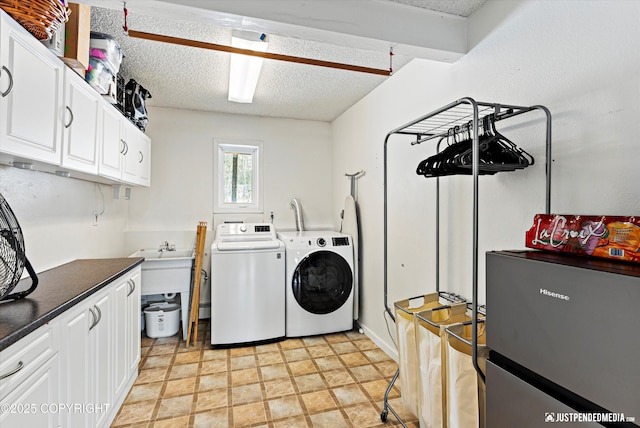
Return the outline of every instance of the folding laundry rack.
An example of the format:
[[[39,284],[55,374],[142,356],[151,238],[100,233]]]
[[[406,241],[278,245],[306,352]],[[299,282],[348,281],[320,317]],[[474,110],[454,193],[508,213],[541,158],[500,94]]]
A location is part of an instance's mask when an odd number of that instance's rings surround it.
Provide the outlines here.
[[[457,100],[426,115],[418,118],[389,132],[384,141],[384,301],[385,311],[395,323],[396,319],[388,304],[388,158],[387,153],[389,140],[392,135],[408,135],[416,137],[412,145],[449,136],[452,129],[466,129],[471,138],[472,162],[470,173],[473,181],[472,278],[472,301],[470,305],[472,313],[472,363],[480,379],[484,382],[484,374],[478,365],[478,345],[477,341],[478,329],[478,312],[482,309],[478,304],[478,184],[481,173],[479,135],[478,131],[482,124],[481,120],[488,116],[495,122],[500,121],[534,111],[542,111],[546,117],[546,189],[545,212],[550,214],[551,183],[551,113],[546,107],[539,105],[528,107],[492,103],[478,102],[471,98],[467,97]],[[436,269],[436,291],[442,299],[451,301],[452,293],[440,292],[439,275],[439,178],[436,178],[436,217],[435,221]],[[388,401],[389,394],[400,373],[398,368],[384,395],[384,406],[380,416],[382,422],[386,422],[389,410],[402,425],[406,427],[403,421],[390,405]]]

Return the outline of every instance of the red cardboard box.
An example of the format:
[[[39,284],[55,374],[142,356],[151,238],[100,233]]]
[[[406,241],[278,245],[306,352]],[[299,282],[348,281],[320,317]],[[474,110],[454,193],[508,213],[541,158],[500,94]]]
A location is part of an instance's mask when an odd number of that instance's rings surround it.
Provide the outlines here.
[[[526,241],[525,245],[530,248],[559,252],[578,254],[636,262],[640,262],[640,217],[628,216],[591,216],[551,214],[536,214],[532,227],[527,231],[525,237]]]

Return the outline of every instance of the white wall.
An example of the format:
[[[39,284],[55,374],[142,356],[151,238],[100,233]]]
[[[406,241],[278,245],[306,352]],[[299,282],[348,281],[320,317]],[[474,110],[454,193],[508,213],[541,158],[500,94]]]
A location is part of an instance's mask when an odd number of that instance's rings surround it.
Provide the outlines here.
[[[0,191],[7,201],[17,218],[25,237],[26,254],[37,273],[78,258],[125,257],[124,230],[126,226],[128,207],[127,200],[113,200],[111,186],[97,184],[75,179],[58,177],[52,174],[22,170],[2,165],[0,169]],[[94,212],[102,213],[94,226]]]
[[[165,240],[181,248],[191,248],[195,245],[196,227],[199,221],[207,221],[208,227],[204,268],[209,271],[209,249],[215,233],[215,225],[226,219],[238,219],[257,222],[270,222],[270,213],[273,212],[276,230],[295,230],[294,213],[290,206],[291,199],[296,196],[301,202],[306,229],[332,228],[332,198],[331,128],[329,123],[288,119],[280,119],[150,107],[147,134],[152,140],[152,153],[151,188],[134,188],[130,204],[126,243],[128,252],[143,248],[156,248]],[[213,215],[213,138],[260,140],[263,142],[264,170],[264,215]],[[209,301],[209,284],[205,283],[201,302]]]
[[[640,215],[640,189],[637,185],[640,125],[637,119],[640,115],[640,2],[632,1],[537,1],[515,2],[490,1],[470,19],[470,53],[451,66],[415,59],[334,122],[334,205],[340,208],[349,187],[341,174],[365,168],[367,174],[359,180],[359,201],[362,229],[362,277],[363,297],[360,323],[387,351],[394,352],[383,317],[383,141],[388,131],[459,98],[469,96],[481,101],[528,105],[543,104],[551,110],[553,117],[553,163],[551,211],[561,213]],[[435,152],[434,142],[413,146],[394,136],[389,145],[389,260],[389,302],[435,291],[433,232],[435,181],[415,175],[417,163]],[[535,213],[544,211],[544,124],[541,113],[532,113],[511,123],[500,123],[498,128],[535,157],[537,164],[523,171],[480,177],[479,277],[480,303],[484,303],[484,252],[493,249],[524,248],[524,231],[530,227]],[[471,181],[467,176],[441,179],[442,238],[441,247],[441,288],[471,297]]]
[[[188,230],[194,233],[198,221],[207,221],[211,226],[227,217],[221,215],[213,220],[213,138],[263,140],[264,170],[264,215],[240,217],[247,220],[270,222],[270,213],[274,212],[274,223],[277,229],[295,229],[293,211],[290,207],[290,199],[298,196],[303,206],[305,223],[310,229],[331,226],[331,132],[329,123],[319,122],[158,108],[150,108],[148,134],[152,140],[152,186],[147,189],[134,189],[130,212],[129,232],[152,231],[173,231]]]

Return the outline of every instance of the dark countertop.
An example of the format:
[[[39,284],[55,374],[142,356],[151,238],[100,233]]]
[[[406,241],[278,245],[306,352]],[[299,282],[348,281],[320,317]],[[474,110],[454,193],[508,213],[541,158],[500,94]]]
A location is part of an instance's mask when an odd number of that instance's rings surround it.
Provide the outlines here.
[[[0,351],[1,351],[60,314],[93,294],[141,264],[145,258],[113,258],[111,259],[84,259],[76,260],[38,274],[39,283],[36,289],[25,298],[14,301],[0,301]],[[31,279],[27,277],[18,284],[12,292],[20,291],[28,288],[31,284]]]

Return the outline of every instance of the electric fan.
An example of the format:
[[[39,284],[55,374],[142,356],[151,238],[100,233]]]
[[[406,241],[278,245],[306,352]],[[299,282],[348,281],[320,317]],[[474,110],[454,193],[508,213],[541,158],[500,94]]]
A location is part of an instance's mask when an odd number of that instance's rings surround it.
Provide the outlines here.
[[[0,195],[0,300],[6,300],[21,299],[34,291],[38,283],[38,278],[30,263],[26,257],[25,251],[24,240],[21,229],[15,215],[1,193]],[[32,282],[31,287],[27,290],[10,294],[20,280],[25,267],[31,278]]]

